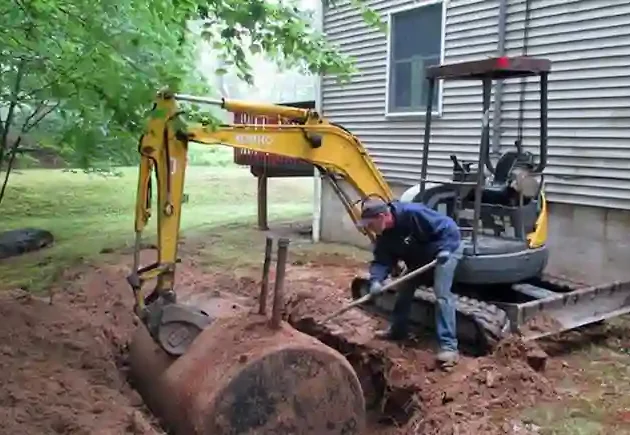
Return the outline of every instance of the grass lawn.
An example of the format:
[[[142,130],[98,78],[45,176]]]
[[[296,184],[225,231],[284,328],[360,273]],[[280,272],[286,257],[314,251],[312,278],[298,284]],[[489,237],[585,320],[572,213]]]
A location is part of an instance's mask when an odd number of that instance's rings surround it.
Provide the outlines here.
[[[630,388],[630,361],[629,340],[630,324],[627,316],[612,319],[604,324],[582,332],[568,332],[559,337],[552,349],[560,349],[552,353],[555,359],[564,361],[564,369],[556,381],[558,389],[564,393],[564,399],[552,405],[538,406],[525,412],[524,419],[540,426],[540,435],[597,435],[630,434],[630,396],[626,393]]]
[[[134,235],[134,210],[138,168],[122,168],[120,177],[107,177],[54,170],[28,169],[13,174],[2,207],[2,230],[25,227],[38,227],[52,231],[56,240],[54,246],[31,255],[4,260],[0,265],[0,274],[3,288],[21,287],[34,291],[43,290],[65,269],[78,261],[91,259],[105,248],[115,248],[131,245]],[[190,200],[182,207],[182,235],[188,235],[227,223],[256,223],[256,180],[246,167],[240,167],[231,163],[232,154],[230,149],[201,155],[198,149],[194,157],[207,166],[189,166],[184,190]],[[308,218],[312,210],[312,178],[306,177],[269,180],[269,219]],[[147,236],[155,235],[155,214],[150,220]]]

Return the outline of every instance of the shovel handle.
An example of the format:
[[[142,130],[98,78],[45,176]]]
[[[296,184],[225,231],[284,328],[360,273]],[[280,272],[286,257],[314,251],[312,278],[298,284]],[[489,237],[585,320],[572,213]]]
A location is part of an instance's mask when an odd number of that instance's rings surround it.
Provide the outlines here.
[[[405,274],[398,279],[394,280],[382,287],[382,288],[379,294],[389,290],[394,287],[412,278],[424,273],[432,268],[437,264],[437,260],[436,259],[419,268],[411,271]]]
[[[437,264],[437,260],[434,260],[429,263],[404,275],[397,279],[392,281],[383,287],[377,295],[389,290],[406,281],[427,271],[432,268]],[[322,322],[325,323],[334,318],[357,306],[367,302],[373,298],[374,294],[369,293],[343,307],[325,318]]]

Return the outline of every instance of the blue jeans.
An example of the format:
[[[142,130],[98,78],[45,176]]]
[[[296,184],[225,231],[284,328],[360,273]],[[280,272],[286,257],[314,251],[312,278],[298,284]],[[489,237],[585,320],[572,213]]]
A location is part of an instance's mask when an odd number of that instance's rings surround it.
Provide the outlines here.
[[[462,256],[463,246],[461,243],[459,248],[454,252],[446,263],[435,267],[433,274],[433,287],[436,297],[435,316],[436,330],[440,351],[458,351],[458,344],[456,326],[456,298],[451,291],[454,275],[458,264]],[[423,277],[418,279],[412,279],[399,290],[392,315],[392,327],[391,331],[394,336],[401,336],[408,333],[408,321],[415,292]]]

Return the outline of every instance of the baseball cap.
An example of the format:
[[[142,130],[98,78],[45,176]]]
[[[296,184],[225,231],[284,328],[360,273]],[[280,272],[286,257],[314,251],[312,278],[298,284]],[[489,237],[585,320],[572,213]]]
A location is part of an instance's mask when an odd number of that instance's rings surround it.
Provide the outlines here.
[[[385,213],[389,211],[389,207],[388,203],[378,198],[369,198],[363,202],[361,209],[361,213],[360,218],[358,225],[362,227],[367,225],[369,221],[376,217],[380,214]]]

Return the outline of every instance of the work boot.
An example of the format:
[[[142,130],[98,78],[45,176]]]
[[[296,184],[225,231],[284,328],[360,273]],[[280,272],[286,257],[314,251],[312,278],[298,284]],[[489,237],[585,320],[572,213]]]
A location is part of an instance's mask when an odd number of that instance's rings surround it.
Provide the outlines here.
[[[459,355],[457,351],[443,350],[437,354],[437,361],[441,368],[447,369],[453,367],[457,364],[459,359]]]
[[[394,329],[390,327],[386,329],[380,330],[375,332],[375,338],[386,340],[395,341],[399,341],[408,338],[408,334],[399,332],[394,330]]]

